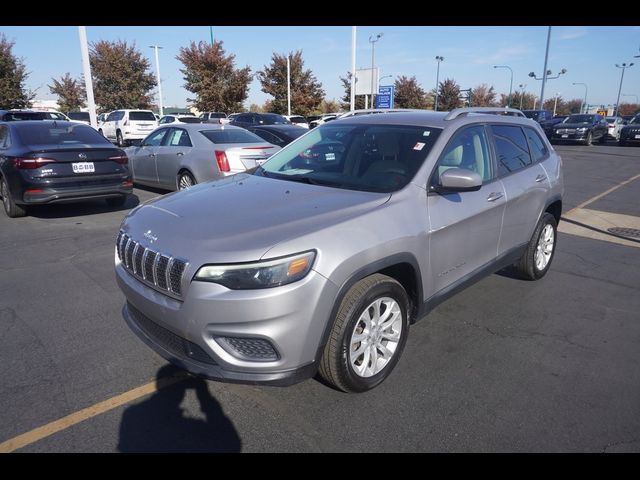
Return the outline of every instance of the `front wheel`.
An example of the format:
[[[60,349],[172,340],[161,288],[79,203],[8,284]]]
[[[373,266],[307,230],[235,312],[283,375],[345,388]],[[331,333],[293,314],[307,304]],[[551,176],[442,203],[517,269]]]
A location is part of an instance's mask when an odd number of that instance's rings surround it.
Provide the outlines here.
[[[555,248],[557,240],[557,223],[554,216],[549,213],[545,212],[536,227],[524,254],[515,266],[521,277],[528,280],[537,280],[543,277],[549,269],[555,252]]]
[[[585,145],[590,146],[591,146],[593,141],[593,137],[592,132],[588,132],[585,142]]]
[[[374,388],[387,378],[399,360],[407,339],[409,327],[409,300],[406,292],[400,283],[390,277],[380,274],[374,274],[361,280],[350,288],[341,303],[320,363],[319,372],[322,378],[331,385],[346,392],[362,392]]]
[[[116,135],[116,140],[117,146],[122,147],[126,146],[121,132],[117,130]]]

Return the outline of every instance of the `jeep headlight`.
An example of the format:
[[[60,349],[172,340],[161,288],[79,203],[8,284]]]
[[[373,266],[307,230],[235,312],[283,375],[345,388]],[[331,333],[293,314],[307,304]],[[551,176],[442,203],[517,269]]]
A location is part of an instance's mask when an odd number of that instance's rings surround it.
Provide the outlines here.
[[[316,255],[314,250],[289,256],[268,260],[241,264],[211,265],[202,266],[195,275],[194,280],[217,283],[234,290],[271,288],[295,282],[305,277],[311,269]]]

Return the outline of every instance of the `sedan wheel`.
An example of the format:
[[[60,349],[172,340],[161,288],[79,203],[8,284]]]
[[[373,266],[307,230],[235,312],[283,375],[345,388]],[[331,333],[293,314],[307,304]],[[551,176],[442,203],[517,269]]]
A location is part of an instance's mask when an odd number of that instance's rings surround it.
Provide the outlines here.
[[[188,188],[196,184],[197,183],[193,177],[192,176],[192,175],[187,172],[183,172],[179,177],[178,182],[178,190],[183,190]]]

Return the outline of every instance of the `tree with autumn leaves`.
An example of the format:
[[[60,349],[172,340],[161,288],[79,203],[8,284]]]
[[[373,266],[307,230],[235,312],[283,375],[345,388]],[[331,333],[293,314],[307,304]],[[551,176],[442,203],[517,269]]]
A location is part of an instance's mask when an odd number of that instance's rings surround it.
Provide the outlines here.
[[[4,109],[21,108],[26,108],[31,106],[31,102],[36,95],[25,88],[25,82],[28,75],[23,59],[15,56],[12,52],[14,42],[8,40],[4,34],[0,32],[0,108]]]
[[[86,106],[86,92],[82,78],[78,80],[72,78],[68,72],[59,79],[52,78],[53,84],[48,86],[51,93],[58,96],[58,101],[57,101],[59,109],[64,112],[77,111]]]

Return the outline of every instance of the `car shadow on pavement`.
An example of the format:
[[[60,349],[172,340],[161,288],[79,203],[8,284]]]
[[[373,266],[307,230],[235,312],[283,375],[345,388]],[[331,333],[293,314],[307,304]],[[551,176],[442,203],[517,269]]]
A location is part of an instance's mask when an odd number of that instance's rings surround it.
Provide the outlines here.
[[[118,452],[240,452],[242,444],[241,440],[233,424],[223,413],[220,405],[210,393],[204,379],[191,376],[171,365],[166,365],[159,370],[156,377],[157,391],[149,398],[142,402],[127,408],[122,415],[119,435]],[[189,388],[194,390],[204,419],[186,416],[181,405]]]
[[[91,200],[75,203],[66,203],[42,205],[36,205],[28,207],[28,216],[45,219],[65,218],[98,214],[112,212],[131,210],[141,202],[136,194],[130,194],[124,204],[120,206],[109,206],[106,201],[101,199]]]

